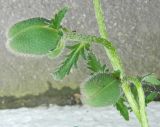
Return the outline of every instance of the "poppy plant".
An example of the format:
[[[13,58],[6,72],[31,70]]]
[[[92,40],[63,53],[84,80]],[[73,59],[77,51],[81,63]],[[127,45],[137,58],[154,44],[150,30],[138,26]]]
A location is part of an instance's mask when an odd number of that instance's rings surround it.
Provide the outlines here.
[[[80,85],[81,93],[82,94],[81,99],[83,103],[91,106],[98,107],[112,105],[116,107],[116,108],[124,118],[125,120],[129,120],[129,112],[133,111],[139,122],[142,127],[149,127],[149,125],[146,110],[145,108],[149,102],[153,101],[158,94],[159,93],[151,91],[147,94],[145,94],[142,84],[144,83],[147,85],[160,85],[160,81],[157,79],[156,75],[152,73],[142,77],[132,77],[126,75],[119,55],[117,51],[112,42],[108,40],[108,34],[106,28],[105,22],[105,18],[101,6],[101,0],[93,0],[94,9],[99,29],[100,36],[80,34],[65,27],[61,25],[63,19],[68,9],[69,8],[65,7],[59,11],[52,19],[38,18],[34,18],[19,22],[14,25],[9,29],[8,36],[8,41],[7,46],[13,53],[31,56],[47,56],[50,58],[54,58],[60,55],[64,48],[68,48],[69,52],[64,59],[61,64],[55,70],[52,75],[55,80],[62,80],[65,76],[69,74],[72,68],[77,65],[78,60],[82,56],[86,62],[86,66],[91,72],[89,77]],[[110,71],[105,64],[102,63],[92,51],[91,46],[94,42],[103,46],[113,68],[113,71]],[[71,45],[67,45],[67,40],[74,41],[75,43]]]

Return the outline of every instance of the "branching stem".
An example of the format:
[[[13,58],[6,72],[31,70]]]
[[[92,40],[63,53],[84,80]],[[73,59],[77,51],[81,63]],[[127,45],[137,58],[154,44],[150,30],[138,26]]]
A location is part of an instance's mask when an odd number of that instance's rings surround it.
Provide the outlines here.
[[[136,78],[132,77],[129,77],[128,80],[133,83],[134,83],[134,84],[137,89],[138,97],[139,101],[139,105],[140,109],[139,108],[140,112],[141,120],[142,127],[148,127],[148,121],[145,109],[145,98],[144,93],[141,82]]]
[[[141,124],[142,127],[149,127],[146,113],[145,108],[145,98],[143,89],[141,83],[135,78],[126,78],[126,77],[121,60],[116,50],[116,49],[110,41],[108,41],[108,35],[105,24],[105,20],[103,12],[101,7],[101,3],[100,0],[93,0],[93,1],[95,12],[96,17],[101,37],[95,37],[97,36],[79,34],[75,32],[70,31],[65,29],[62,29],[63,31],[64,36],[63,36],[65,40],[80,41],[80,42],[91,43],[95,42],[103,45],[105,48],[107,55],[110,60],[111,63],[114,70],[117,71],[117,70],[121,72],[120,75],[121,80],[122,84],[122,88],[127,99],[129,104],[131,107],[137,118]],[[138,97],[139,101],[137,102],[134,97],[134,96],[131,91],[130,84],[130,83],[134,83],[138,92]]]
[[[64,39],[74,41],[78,41],[91,43],[95,42],[103,45],[105,48],[107,52],[107,56],[108,55],[114,70],[120,70],[121,72],[122,79],[124,76],[124,74],[121,62],[119,57],[115,49],[112,44],[112,43],[105,39],[98,37],[90,35],[86,35],[80,34],[73,32],[67,31],[63,31],[64,35]],[[131,90],[129,86],[129,83],[127,83],[122,80],[122,89],[123,89],[126,96],[130,105],[131,106],[133,111],[137,117],[139,121],[141,121],[140,117],[139,108],[138,110],[138,105],[131,92]]]
[[[103,38],[98,37],[90,35],[86,35],[75,33],[77,32],[63,31],[64,35],[64,39],[75,41],[78,41],[91,43],[95,42],[101,44],[105,47],[106,52],[109,58],[114,69],[115,70],[119,70],[121,71],[121,75],[124,75],[123,68],[122,70],[122,65],[120,61],[120,59],[117,53],[117,52],[112,44],[112,43],[107,40]]]
[[[95,37],[97,36],[78,34],[79,33],[63,30],[64,35],[64,39],[68,40],[85,42],[89,43],[93,43],[94,42],[102,44],[105,48],[107,55],[108,56],[110,60],[114,70],[119,70],[121,73],[120,77],[122,82],[122,88],[129,103],[132,109],[140,123],[141,123],[142,127],[148,127],[148,122],[145,109],[145,103],[144,92],[141,83],[136,79],[125,79],[126,76],[125,75],[122,63],[120,58],[115,48],[111,42],[109,41],[108,40],[108,35],[106,30],[105,21],[104,15],[102,10],[100,0],[93,0],[94,7],[98,25],[99,26],[99,30],[101,37]],[[132,94],[130,86],[130,82],[134,83],[136,86],[138,92],[139,102],[136,101],[133,94]]]
[[[112,48],[116,54],[115,55],[116,57],[113,56],[111,51],[109,50],[111,49],[105,49],[107,50],[107,54],[110,60],[110,56],[115,57],[111,59],[113,59],[120,60],[116,63],[112,62],[115,60],[111,60],[112,65],[114,70],[116,68],[113,66],[117,66],[117,69],[119,69],[121,73],[122,87],[122,88],[129,103],[133,111],[137,117],[142,126],[143,127],[148,127],[148,123],[146,114],[145,109],[145,101],[144,92],[141,84],[136,78],[133,80],[132,81],[136,86],[138,92],[139,104],[135,100],[130,88],[130,84],[129,81],[125,80],[124,81],[125,76],[122,64],[120,59],[116,59],[120,57],[118,57],[118,53],[116,53],[116,50],[113,46]],[[94,7],[95,9],[95,13],[97,21],[99,28],[100,34],[103,38],[108,39],[108,36],[105,24],[105,18],[102,9],[101,4],[101,0],[93,0]],[[114,64],[119,64],[118,66],[116,65]]]

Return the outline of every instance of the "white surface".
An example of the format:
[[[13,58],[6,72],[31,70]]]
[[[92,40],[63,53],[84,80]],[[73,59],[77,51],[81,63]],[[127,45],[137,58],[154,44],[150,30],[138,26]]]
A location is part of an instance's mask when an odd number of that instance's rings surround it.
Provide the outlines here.
[[[125,121],[114,108],[110,107],[104,108],[88,108],[90,107],[68,106],[62,107],[56,106],[52,106],[49,108],[42,107],[29,109],[27,108],[16,109],[8,110],[0,110],[0,127],[139,127],[138,123],[133,114],[131,114],[129,122]],[[160,103],[151,103],[147,109],[148,114],[151,127],[160,127]]]

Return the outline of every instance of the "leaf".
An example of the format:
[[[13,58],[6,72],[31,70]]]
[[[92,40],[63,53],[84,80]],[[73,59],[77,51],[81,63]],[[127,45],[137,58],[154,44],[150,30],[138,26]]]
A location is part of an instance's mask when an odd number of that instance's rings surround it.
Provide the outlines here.
[[[124,119],[128,121],[129,119],[129,115],[128,108],[125,104],[124,102],[125,102],[123,98],[120,98],[118,102],[116,103],[116,107],[119,112],[120,110],[120,114],[124,117]]]
[[[56,49],[49,51],[48,56],[50,59],[53,59],[60,55],[64,48],[64,41],[62,40],[60,41],[59,42],[56,48]]]
[[[60,28],[61,24],[62,21],[64,17],[68,10],[68,7],[65,7],[59,11],[55,16],[54,19],[51,20],[52,27],[56,29]]]
[[[33,19],[28,19],[17,23],[10,28],[8,35],[8,41],[7,45],[10,50],[14,52],[13,53],[23,54],[32,56],[35,55],[45,55],[49,52],[47,51],[53,50],[56,48],[58,43],[62,36],[62,35],[58,34],[61,33],[57,30],[50,27],[49,28],[49,23],[47,19],[41,18],[31,18]]]
[[[89,50],[90,44],[89,43],[85,46],[85,50],[84,48],[83,51],[81,55],[84,60],[87,60],[87,55],[88,57],[87,51]]]
[[[89,52],[88,50],[87,64],[87,68],[91,70],[93,73],[98,72],[105,72],[106,68],[107,67],[101,64],[99,59],[97,59],[94,53],[90,50]]]
[[[81,98],[83,103],[92,106],[99,107],[106,106],[114,104],[118,101],[119,98],[121,93],[120,90],[120,81],[114,78],[110,75],[105,73],[97,73],[84,82],[82,86],[81,87],[82,98]]]
[[[156,92],[151,92],[148,96],[147,95],[145,99],[146,105],[154,100],[158,95],[158,93]]]
[[[155,74],[151,73],[153,74],[145,75],[147,76],[143,77],[142,81],[145,82],[149,83],[149,85],[160,85],[160,79],[159,81]]]
[[[70,47],[71,51],[67,56],[67,58],[62,62],[61,66],[57,68],[53,74],[53,78],[56,80],[60,80],[64,78],[65,76],[69,74],[71,69],[73,66],[74,65],[75,67],[79,57],[79,55],[83,53],[84,50],[83,50],[86,46],[88,44],[83,43],[79,43],[77,44],[76,44]]]

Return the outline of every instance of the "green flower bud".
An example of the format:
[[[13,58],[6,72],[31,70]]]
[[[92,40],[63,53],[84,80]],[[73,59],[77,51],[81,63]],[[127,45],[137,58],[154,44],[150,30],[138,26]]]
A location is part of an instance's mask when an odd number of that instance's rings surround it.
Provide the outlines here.
[[[34,55],[45,55],[50,51],[55,49],[62,36],[59,31],[51,27],[50,26],[50,21],[46,19],[42,18],[34,18],[30,19],[19,22],[11,27],[9,30],[8,35],[8,42],[7,44],[8,48],[17,53],[23,54]]]
[[[98,73],[90,78],[85,82],[81,86],[82,98],[81,98],[83,103],[88,105],[98,107],[111,105],[115,104],[118,100],[120,96],[120,81],[108,74],[104,73]]]

